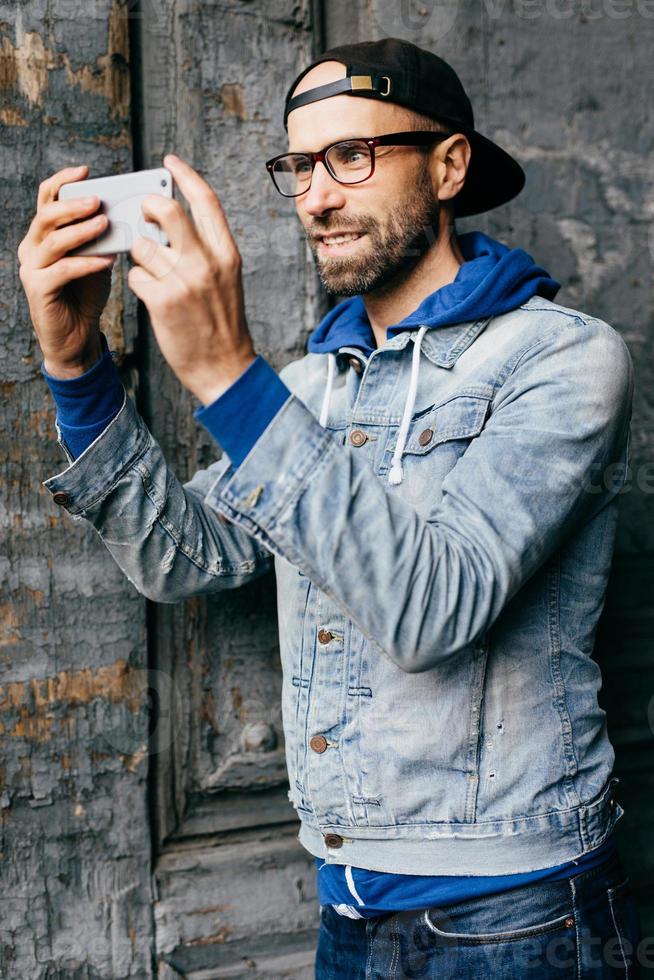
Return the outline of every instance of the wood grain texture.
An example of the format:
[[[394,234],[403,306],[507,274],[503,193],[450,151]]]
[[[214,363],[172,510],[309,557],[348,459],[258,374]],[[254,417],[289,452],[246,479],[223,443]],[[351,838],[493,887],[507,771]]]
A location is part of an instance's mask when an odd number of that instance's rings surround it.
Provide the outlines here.
[[[281,686],[274,574],[233,592],[150,609],[147,627],[156,667],[172,679],[177,696],[159,732],[160,750],[152,755],[152,827],[157,846],[156,950],[161,971],[172,968],[187,976],[306,977],[313,959],[317,910],[311,860],[295,838],[296,818],[288,799],[280,700]],[[314,42],[311,0],[203,3],[162,1],[153,16],[135,22],[134,43],[140,54],[132,80],[139,167],[157,166],[169,150],[187,160],[217,191],[242,257],[248,321],[256,349],[277,369],[305,352],[306,339],[323,310],[316,276],[294,209],[274,192],[263,162],[286,145],[282,117],[285,89],[311,55]],[[191,416],[197,402],[172,378],[144,319],[139,336],[139,369],[144,384],[142,413],[175,472],[183,480],[221,456],[221,450]],[[228,903],[225,929],[192,909]],[[295,867],[303,888],[289,887],[282,867]],[[267,920],[271,909],[288,923],[281,929]],[[192,846],[194,862],[182,871],[172,863],[187,860]]]
[[[207,846],[201,841],[165,853],[159,859],[156,870],[157,900],[155,907],[158,949],[168,964],[186,976],[202,976],[205,970],[216,977],[244,975],[259,978],[265,975],[270,960],[295,964],[288,976],[298,978],[305,974],[296,972],[312,962],[319,917],[319,907],[316,899],[313,860],[298,844],[293,831],[276,829],[237,835],[224,844]]]
[[[3,402],[0,418],[2,505],[0,563],[0,975],[15,980],[65,976],[109,978],[150,977],[153,924],[149,869],[150,835],[146,803],[149,718],[144,602],[119,572],[94,530],[65,518],[39,483],[69,465],[56,440],[53,402],[40,372],[42,357],[18,277],[17,247],[34,214],[39,182],[65,166],[86,162],[90,177],[132,170],[127,7],[116,0],[91,4],[61,2],[0,4],[0,147],[4,260],[1,265],[0,340]],[[136,333],[135,305],[127,294],[124,267],[120,262],[102,324],[131,395],[135,396],[134,375],[128,364]]]

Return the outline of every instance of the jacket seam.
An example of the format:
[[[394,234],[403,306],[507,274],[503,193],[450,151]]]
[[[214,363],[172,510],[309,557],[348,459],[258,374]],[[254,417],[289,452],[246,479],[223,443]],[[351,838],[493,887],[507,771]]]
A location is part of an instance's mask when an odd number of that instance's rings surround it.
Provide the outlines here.
[[[486,643],[483,639],[477,650],[477,655],[472,660],[475,672],[475,682],[470,706],[469,725],[470,738],[466,762],[466,777],[467,783],[464,810],[464,823],[475,823],[480,781],[480,763],[482,732],[482,716],[486,677],[487,657]]]
[[[605,798],[610,796],[616,777],[609,777],[600,791],[592,797],[573,806],[560,807],[532,814],[484,820],[477,820],[472,824],[457,820],[441,820],[380,824],[363,829],[382,830],[415,829],[423,827],[449,827],[471,829],[483,829],[487,827],[495,827],[500,829],[505,826],[534,823],[546,818],[558,818],[568,815],[573,816],[578,815],[580,819],[587,820],[588,810],[606,806]],[[348,825],[331,823],[326,826],[331,830],[346,829]],[[586,829],[586,840],[580,832],[579,839],[583,846],[587,846],[589,835]],[[610,828],[603,835],[600,843],[607,839],[610,833]],[[385,840],[384,838],[374,839],[375,843]],[[359,838],[363,841],[369,841],[369,838]]]
[[[515,358],[513,365],[507,372],[505,377],[501,380],[493,396],[493,401],[509,379],[515,372],[526,355],[535,348],[543,344],[559,332],[559,324],[549,329],[534,340],[528,342],[527,346],[515,352],[514,356]],[[580,325],[588,325],[585,320],[577,316],[565,314],[566,319],[573,320]],[[511,363],[510,359],[505,365],[505,370]]]
[[[353,677],[352,681],[359,681],[357,686],[362,687],[363,657],[355,658],[352,653],[352,622],[343,616],[343,677],[347,679],[342,688],[341,704],[339,710],[343,727],[347,726],[349,717],[356,713],[356,730],[361,735],[360,723],[361,719],[362,698],[348,698],[347,692],[351,685],[350,678],[351,665],[353,660],[358,667],[358,676]],[[348,787],[356,784],[345,763],[345,755],[344,740],[339,738],[339,768],[342,780],[345,805],[354,826],[359,827],[365,827],[369,818],[366,804],[365,812],[361,806],[360,808],[365,814],[365,822],[358,816],[353,806],[354,798],[352,793],[348,791]],[[356,792],[355,796],[366,797],[368,793],[362,792]]]
[[[305,695],[306,699],[306,709],[303,720],[302,746],[304,751],[303,774],[303,784],[305,788],[305,802],[309,804],[313,813],[317,816],[316,811],[314,783],[311,764],[313,760],[308,751],[309,739],[312,718],[315,713],[316,699],[312,696],[316,685],[316,676],[319,669],[316,656],[314,629],[315,624],[311,624],[311,633],[310,655],[311,663],[311,671]],[[321,600],[319,592],[314,601],[317,615],[320,619]],[[302,692],[298,691],[300,698]]]
[[[352,794],[349,790],[347,777],[343,761],[344,740],[342,736],[343,726],[343,721],[346,716],[348,701],[348,690],[350,686],[349,677],[351,653],[351,645],[346,643],[345,636],[347,627],[345,622],[343,632],[343,652],[341,669],[340,696],[340,702],[337,709],[338,713],[338,726],[339,730],[338,745],[335,750],[338,754],[338,765],[343,795],[343,806],[353,824],[358,824],[352,799]],[[356,698],[358,713],[361,709],[361,698]]]
[[[307,803],[308,790],[306,762],[306,730],[302,736],[300,730],[300,725],[303,718],[302,701],[303,697],[303,691],[300,687],[297,692],[295,703],[295,757],[296,761],[295,774],[297,787],[297,778],[301,773],[302,777],[301,799],[303,804]],[[304,678],[306,645],[305,637],[306,633],[306,624],[308,620],[308,609],[312,600],[311,592],[314,587],[312,581],[306,578],[307,586],[304,598],[304,605],[302,611],[299,666],[300,676]],[[302,751],[304,749],[304,760],[300,760]],[[307,689],[306,698],[310,695]],[[306,718],[306,711],[303,717]]]
[[[549,653],[550,671],[555,693],[555,703],[559,720],[566,768],[565,779],[566,795],[571,794],[578,806],[581,802],[575,789],[574,778],[578,770],[578,764],[574,750],[573,728],[567,705],[565,685],[560,667],[561,646],[560,637],[560,550],[550,560],[548,572],[548,605]]]

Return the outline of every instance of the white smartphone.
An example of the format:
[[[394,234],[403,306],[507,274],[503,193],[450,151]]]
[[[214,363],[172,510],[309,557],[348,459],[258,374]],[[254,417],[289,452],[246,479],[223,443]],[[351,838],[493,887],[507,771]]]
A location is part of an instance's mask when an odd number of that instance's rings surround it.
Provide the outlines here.
[[[97,196],[101,203],[95,214],[104,213],[109,219],[107,227],[100,235],[69,251],[69,255],[89,255],[98,256],[129,251],[138,237],[149,238],[161,244],[168,245],[169,241],[165,232],[154,222],[146,220],[141,209],[141,202],[144,196],[156,194],[169,198],[173,196],[173,179],[169,169],[163,167],[96,178],[88,178],[64,184],[59,189],[58,200],[67,200],[78,197]]]

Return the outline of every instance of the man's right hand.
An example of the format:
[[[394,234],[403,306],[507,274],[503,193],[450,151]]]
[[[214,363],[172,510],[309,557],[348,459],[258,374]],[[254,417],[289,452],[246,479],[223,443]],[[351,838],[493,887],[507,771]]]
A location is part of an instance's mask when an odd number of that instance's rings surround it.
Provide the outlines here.
[[[36,213],[17,251],[20,278],[27,297],[33,326],[43,354],[45,370],[55,377],[66,379],[81,375],[100,359],[102,353],[99,320],[108,298],[111,284],[111,268],[116,256],[67,256],[67,251],[95,238],[106,228],[108,218],[104,214],[95,215],[101,203],[96,196],[90,201],[81,198],[64,201],[56,200],[61,184],[84,179],[88,171],[87,165],[61,170],[42,182],[39,187]]]

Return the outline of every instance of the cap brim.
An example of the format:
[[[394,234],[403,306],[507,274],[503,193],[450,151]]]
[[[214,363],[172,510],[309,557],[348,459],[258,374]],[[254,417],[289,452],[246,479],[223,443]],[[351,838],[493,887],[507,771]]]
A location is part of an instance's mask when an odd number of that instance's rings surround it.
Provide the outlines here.
[[[499,146],[476,131],[468,129],[460,129],[470,142],[472,152],[463,188],[454,199],[454,217],[463,217],[488,211],[506,203],[518,195],[524,186],[526,178],[525,172],[517,161]]]

